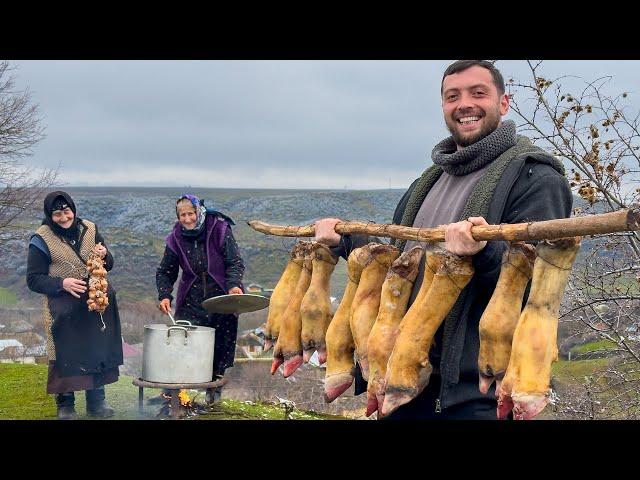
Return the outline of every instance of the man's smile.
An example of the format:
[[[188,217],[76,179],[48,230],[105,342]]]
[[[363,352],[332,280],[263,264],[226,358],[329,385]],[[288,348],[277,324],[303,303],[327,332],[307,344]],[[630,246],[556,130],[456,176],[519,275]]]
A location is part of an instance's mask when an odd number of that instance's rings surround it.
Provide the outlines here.
[[[466,117],[458,118],[457,120],[460,124],[465,125],[470,125],[474,124],[482,118],[479,116],[468,116]]]

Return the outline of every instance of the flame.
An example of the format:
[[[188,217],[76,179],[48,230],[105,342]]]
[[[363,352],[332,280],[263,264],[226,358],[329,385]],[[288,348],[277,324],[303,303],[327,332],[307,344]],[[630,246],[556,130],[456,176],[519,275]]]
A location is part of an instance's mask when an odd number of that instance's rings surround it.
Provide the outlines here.
[[[180,390],[179,395],[180,404],[184,406],[185,406],[189,405],[190,401],[190,398],[186,390]]]

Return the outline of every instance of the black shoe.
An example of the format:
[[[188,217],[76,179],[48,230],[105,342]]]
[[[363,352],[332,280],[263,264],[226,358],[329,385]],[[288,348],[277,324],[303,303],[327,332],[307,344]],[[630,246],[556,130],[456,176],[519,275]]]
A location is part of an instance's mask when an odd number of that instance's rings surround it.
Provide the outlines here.
[[[87,405],[87,414],[92,417],[107,418],[111,417],[115,414],[115,410],[107,404],[104,400],[92,406]]]
[[[221,386],[216,388],[209,388],[206,390],[205,399],[205,403],[208,405],[212,405],[212,404],[220,402],[222,390]]]
[[[79,418],[75,410],[74,406],[58,406],[57,411],[57,418],[60,420],[75,420]]]

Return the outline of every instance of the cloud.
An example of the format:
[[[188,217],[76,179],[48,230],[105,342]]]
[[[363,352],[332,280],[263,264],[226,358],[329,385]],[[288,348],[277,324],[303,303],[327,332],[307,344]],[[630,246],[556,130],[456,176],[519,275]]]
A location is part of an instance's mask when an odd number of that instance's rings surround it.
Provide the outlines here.
[[[449,61],[16,61],[18,85],[30,87],[34,100],[40,104],[48,137],[36,147],[32,163],[40,168],[61,165],[61,177],[66,184],[81,182],[98,185],[195,185],[243,187],[342,188],[345,184],[357,188],[405,187],[430,164],[429,155],[435,143],[448,135],[443,123],[439,95],[441,75]],[[591,78],[595,75],[615,73],[615,87],[632,90],[638,70],[639,62],[544,62],[550,75],[573,74]],[[498,63],[505,77],[527,78],[527,65],[523,62],[507,61]]]
[[[70,186],[137,186],[160,187],[168,185],[168,178],[172,186],[187,186],[195,188],[274,188],[319,189],[356,189],[403,188],[415,179],[399,174],[395,169],[389,168],[372,167],[360,172],[351,169],[347,171],[328,172],[324,169],[308,167],[301,170],[289,168],[284,176],[282,169],[268,166],[249,170],[245,167],[232,166],[221,170],[197,168],[186,166],[171,166],[149,167],[135,166],[127,169],[112,169],[98,175],[91,171],[78,171],[61,177],[61,182]]]

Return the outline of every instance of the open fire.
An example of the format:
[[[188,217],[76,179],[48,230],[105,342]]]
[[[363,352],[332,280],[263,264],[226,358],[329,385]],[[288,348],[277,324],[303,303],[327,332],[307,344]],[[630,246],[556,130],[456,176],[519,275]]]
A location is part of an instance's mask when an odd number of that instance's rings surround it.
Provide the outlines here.
[[[166,401],[161,407],[156,417],[164,417],[183,418],[192,417],[207,412],[207,408],[199,404],[195,403],[188,393],[187,390],[181,389],[177,394],[178,401],[175,407],[176,411],[172,411],[172,397],[170,394],[162,393],[162,395]],[[171,394],[175,394],[174,390]]]
[[[190,405],[191,401],[191,400],[186,390],[180,390],[179,395],[180,403],[181,405],[186,407]]]

